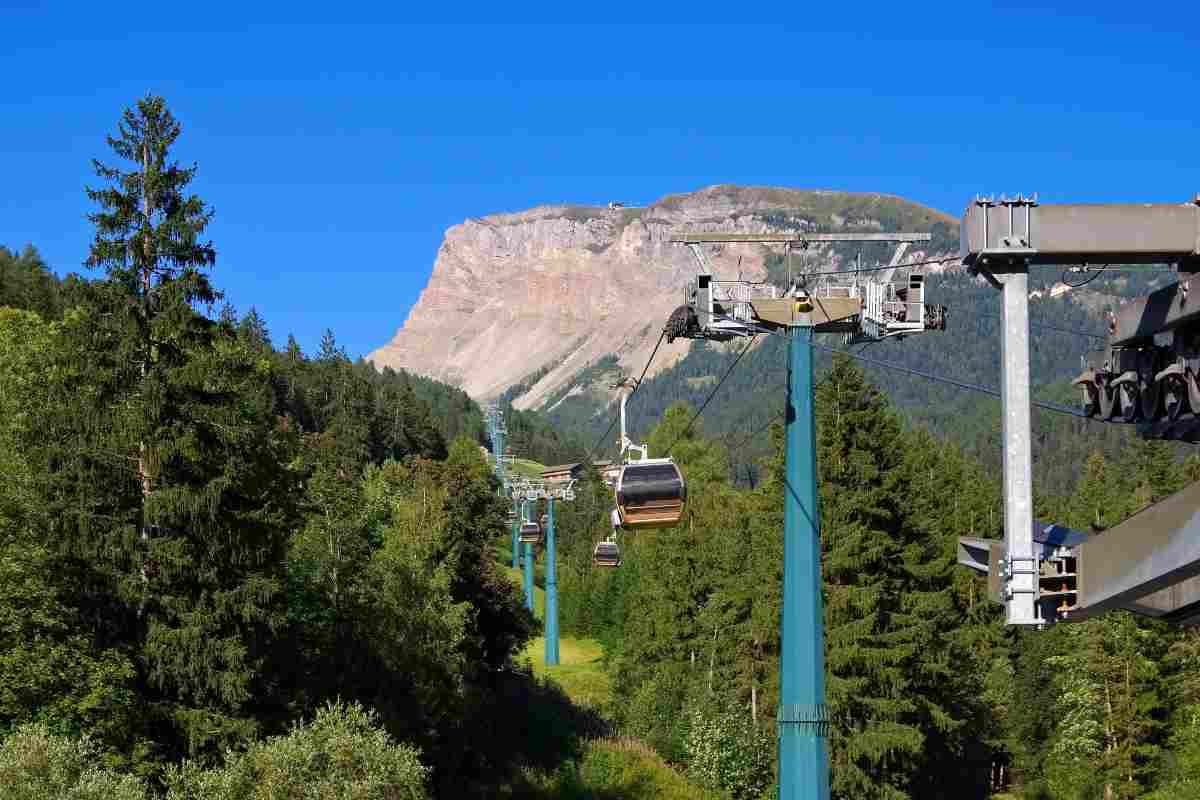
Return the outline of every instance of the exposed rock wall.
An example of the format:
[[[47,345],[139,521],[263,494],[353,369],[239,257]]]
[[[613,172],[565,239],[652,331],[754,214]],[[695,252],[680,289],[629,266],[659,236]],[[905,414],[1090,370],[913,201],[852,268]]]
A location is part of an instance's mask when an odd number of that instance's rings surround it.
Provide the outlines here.
[[[955,222],[943,214],[887,196],[746,187],[719,186],[692,193],[669,196],[645,208],[611,209],[558,206],[468,220],[447,230],[427,286],[394,338],[367,357],[378,365],[402,368],[458,385],[478,400],[493,397],[542,367],[549,370],[516,404],[521,408],[536,407],[590,363],[612,352],[627,371],[641,370],[670,311],[682,302],[683,286],[697,271],[689,249],[667,242],[672,233],[684,230],[768,232],[783,213],[797,224],[842,224],[846,219],[830,209],[900,204],[926,222]],[[767,249],[758,245],[707,249],[709,261],[717,276],[762,279]],[[686,353],[687,341],[661,347],[650,374],[669,365]]]

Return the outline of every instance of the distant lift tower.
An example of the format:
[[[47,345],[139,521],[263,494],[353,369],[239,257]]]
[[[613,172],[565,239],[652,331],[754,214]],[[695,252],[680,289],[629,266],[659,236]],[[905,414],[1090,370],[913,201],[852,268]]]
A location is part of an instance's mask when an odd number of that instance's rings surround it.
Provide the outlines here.
[[[897,233],[797,234],[755,235],[687,232],[671,239],[690,246],[700,265],[698,278],[685,289],[685,304],[673,312],[667,326],[668,342],[678,337],[723,340],[779,331],[788,337],[789,374],[786,431],[785,538],[781,648],[781,704],[779,708],[779,800],[827,800],[830,794],[826,739],[829,723],[824,686],[824,654],[813,388],[812,341],[813,333],[842,333],[851,341],[866,341],[944,329],[944,310],[924,304],[922,272],[898,264],[908,242],[930,241],[930,234]],[[891,265],[910,274],[899,288],[892,284],[892,269],[864,282],[858,273],[828,277],[813,285],[796,284],[780,297],[774,287],[742,281],[718,281],[704,260],[704,243],[783,244],[805,248],[815,242],[899,242],[900,248]]]
[[[1075,384],[1082,388],[1086,412],[1113,421],[1139,422],[1144,436],[1170,436],[1172,426],[1200,413],[1200,346],[1200,314],[1188,299],[1188,285],[1200,268],[1200,200],[1175,204],[1040,204],[1035,197],[978,198],[966,208],[960,226],[960,252],[963,262],[1002,291],[1001,351],[1003,434],[1004,531],[1003,558],[992,557],[990,570],[1010,624],[1040,626],[1064,617],[1084,619],[1089,605],[1095,609],[1133,600],[1137,591],[1163,590],[1191,569],[1186,562],[1197,557],[1184,547],[1186,526],[1170,526],[1160,547],[1142,552],[1103,552],[1121,543],[1110,534],[1085,543],[1086,535],[1045,533],[1055,527],[1033,521],[1030,386],[1029,266],[1048,264],[1088,267],[1156,263],[1173,264],[1190,278],[1123,306],[1112,323],[1109,349],[1095,356]],[[985,566],[992,547],[964,542],[961,559]],[[1168,345],[1158,346],[1160,335],[1173,339]],[[1079,604],[1073,599],[1078,576]],[[1046,583],[1059,588],[1051,592],[1041,586]],[[1061,571],[1070,563],[1070,576]]]
[[[545,665],[550,666],[559,665],[559,638],[556,565],[555,500],[567,502],[575,499],[575,479],[556,482],[525,480],[516,485],[514,496],[522,499],[525,509],[525,517],[521,527],[521,540],[526,549],[524,577],[524,585],[527,609],[534,610],[533,595],[533,571],[534,561],[533,548],[544,542],[546,555],[544,626],[545,630]],[[536,519],[537,503],[539,499],[547,500],[547,511],[544,517]]]
[[[507,433],[502,411],[498,405],[492,404],[485,408],[485,416],[489,426],[495,474],[500,483],[500,496],[512,496],[506,467],[512,464],[513,459],[504,452],[504,438]],[[508,515],[512,532],[512,568],[517,569],[519,562],[518,531],[519,523],[515,500],[513,507]]]

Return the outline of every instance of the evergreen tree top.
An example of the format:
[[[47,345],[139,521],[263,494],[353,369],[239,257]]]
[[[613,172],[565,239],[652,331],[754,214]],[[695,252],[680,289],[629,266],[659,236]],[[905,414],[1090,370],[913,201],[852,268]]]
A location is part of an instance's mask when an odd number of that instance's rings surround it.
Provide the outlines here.
[[[212,216],[212,210],[197,195],[184,193],[197,172],[197,166],[185,167],[170,159],[170,149],[181,134],[182,127],[167,108],[164,99],[150,94],[125,111],[118,125],[118,136],[107,136],[108,144],[120,158],[135,165],[132,170],[93,161],[95,172],[109,186],[85,189],[88,197],[102,209],[87,216],[96,229],[86,266],[103,269],[111,279],[146,298],[156,286],[178,294],[187,302],[211,303],[220,298],[202,272],[215,264],[216,253],[212,243],[200,240]]]

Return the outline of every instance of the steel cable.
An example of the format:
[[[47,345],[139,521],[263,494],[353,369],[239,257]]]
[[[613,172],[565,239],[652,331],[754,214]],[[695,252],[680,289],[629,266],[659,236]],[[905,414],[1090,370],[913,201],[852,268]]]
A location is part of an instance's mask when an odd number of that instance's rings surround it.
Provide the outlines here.
[[[1107,335],[1078,330],[1059,327],[1043,323],[1030,321],[1031,327],[1080,336],[1083,337],[1097,339],[1108,339]],[[1002,314],[981,311],[977,311],[973,313],[977,316],[989,317],[997,319],[1002,319]]]
[[[745,354],[750,350],[757,336],[751,336],[749,342],[738,354],[699,409],[692,417],[685,428],[675,439],[667,449],[668,456],[675,445],[687,435],[698,418],[702,414],[721,387]]]
[[[639,389],[658,350],[666,336],[666,328],[664,327],[661,333],[658,341],[654,347],[628,399],[632,399],[636,394]],[[585,463],[591,463],[594,455],[603,442],[608,438],[620,417],[619,409],[607,429],[596,442],[588,453],[585,459]]]
[[[965,382],[902,366],[849,351],[814,343],[812,347],[831,353],[841,353],[866,363],[964,389],[998,397],[1002,396],[999,390],[973,383]],[[1105,421],[1086,415],[1081,411],[1058,404],[1043,401],[1031,400],[1032,405],[1054,412],[1099,422]]]

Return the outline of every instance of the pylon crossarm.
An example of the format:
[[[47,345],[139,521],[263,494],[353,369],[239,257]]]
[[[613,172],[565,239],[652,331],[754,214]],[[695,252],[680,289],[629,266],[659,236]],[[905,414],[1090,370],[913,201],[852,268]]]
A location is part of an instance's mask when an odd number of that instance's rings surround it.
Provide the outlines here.
[[[890,282],[895,271],[906,266],[899,263],[909,243],[931,241],[931,233],[761,234],[681,233],[670,239],[687,245],[697,259],[698,276],[685,287],[684,304],[673,312],[667,324],[668,342],[678,338],[708,339],[722,341],[803,326],[819,333],[843,333],[855,340],[873,340],[944,329],[945,311],[941,306],[927,306],[924,301],[924,274],[913,266],[903,286],[897,287]],[[901,245],[878,277],[861,278],[858,272],[822,277],[809,288],[804,276],[781,297],[776,287],[763,281],[718,280],[704,256],[701,243],[743,243],[800,245],[803,249],[816,242],[896,242]]]

